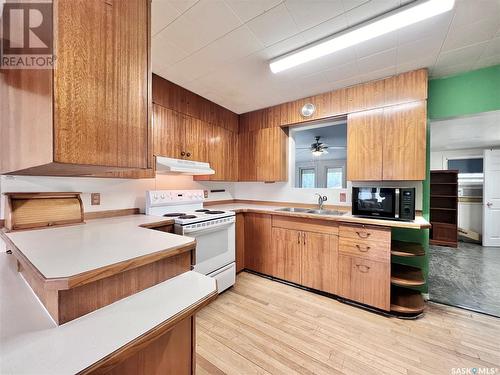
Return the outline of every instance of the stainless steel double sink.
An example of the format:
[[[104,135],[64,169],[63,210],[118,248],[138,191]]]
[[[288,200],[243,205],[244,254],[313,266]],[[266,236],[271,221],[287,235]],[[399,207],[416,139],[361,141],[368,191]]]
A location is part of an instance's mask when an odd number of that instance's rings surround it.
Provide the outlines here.
[[[276,211],[290,212],[299,213],[304,213],[321,215],[338,216],[344,215],[346,212],[336,210],[318,209],[299,208],[293,207],[286,207],[282,208],[276,209]]]

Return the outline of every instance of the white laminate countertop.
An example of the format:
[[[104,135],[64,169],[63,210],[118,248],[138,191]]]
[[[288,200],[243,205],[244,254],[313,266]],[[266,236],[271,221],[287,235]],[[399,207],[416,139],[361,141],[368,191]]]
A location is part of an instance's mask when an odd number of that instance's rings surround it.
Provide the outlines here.
[[[299,212],[294,212],[278,211],[276,210],[285,207],[290,207],[290,204],[276,205],[277,204],[270,205],[246,203],[237,203],[224,203],[212,205],[209,205],[209,208],[215,210],[228,210],[237,212],[242,211],[251,211],[286,216],[307,218],[334,221],[357,224],[375,225],[382,226],[413,229],[428,228],[431,224],[421,216],[416,216],[414,221],[404,221],[369,218],[357,217],[352,215],[350,211],[346,211],[345,215],[322,215]]]
[[[69,277],[139,257],[188,245],[195,242],[193,238],[173,234],[140,227],[142,225],[166,221],[162,217],[143,215],[129,215],[110,218],[89,220],[84,224],[71,226],[6,233],[7,236],[24,255],[40,272],[46,278],[60,278]]]
[[[187,272],[60,326],[56,326],[40,305],[32,291],[16,271],[14,256],[1,252],[0,260],[0,374],[74,374],[88,367],[213,293],[216,291],[216,283],[214,279],[192,271]]]

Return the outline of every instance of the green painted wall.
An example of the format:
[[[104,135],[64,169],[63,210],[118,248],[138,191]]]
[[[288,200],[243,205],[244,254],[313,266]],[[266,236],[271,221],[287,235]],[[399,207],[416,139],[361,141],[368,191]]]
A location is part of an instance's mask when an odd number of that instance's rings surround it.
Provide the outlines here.
[[[500,109],[500,65],[489,67],[456,75],[438,79],[429,80],[428,105],[428,117],[431,119],[436,119],[466,115]]]

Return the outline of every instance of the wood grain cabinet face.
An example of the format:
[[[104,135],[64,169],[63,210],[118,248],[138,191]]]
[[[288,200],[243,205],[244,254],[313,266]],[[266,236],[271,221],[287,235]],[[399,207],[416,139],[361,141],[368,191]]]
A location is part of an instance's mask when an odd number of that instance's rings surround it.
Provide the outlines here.
[[[239,134],[239,181],[286,181],[288,178],[288,137],[287,130],[278,127],[274,127]]]
[[[180,158],[183,145],[182,143],[183,133],[180,122],[180,116],[178,112],[166,108],[155,104],[153,107],[153,139],[154,141],[153,146],[155,155],[173,158]]]
[[[351,256],[339,255],[339,287],[338,294],[345,298],[388,311],[390,308],[390,264]]]
[[[384,113],[382,109],[377,109],[364,112],[359,112],[348,115],[347,140],[347,179],[351,181],[357,181],[361,180],[370,181],[377,181],[382,180],[383,162],[383,142],[384,136],[383,132],[384,128]]]
[[[309,232],[303,232],[304,241],[303,242],[301,262],[301,284],[307,287],[334,294],[338,293],[337,292],[338,264],[338,236],[329,234]]]
[[[277,257],[275,249],[272,245],[272,236],[271,215],[252,213],[245,213],[245,268],[268,275],[274,276],[278,274],[277,265]]]
[[[54,161],[62,163],[139,168],[150,167],[149,145],[148,96],[149,13],[148,2],[144,0],[116,1],[91,1],[58,0],[54,5],[57,16],[55,23],[55,46],[57,61],[54,72]]]
[[[303,240],[303,232],[288,229],[272,227],[272,235],[273,247],[277,257],[277,263],[278,267],[274,276],[284,280],[298,284],[301,284],[301,274],[302,254],[301,252]]]
[[[426,101],[421,101],[385,108],[384,131],[383,166],[383,180],[424,180],[426,173],[426,123],[427,119],[426,110]]]

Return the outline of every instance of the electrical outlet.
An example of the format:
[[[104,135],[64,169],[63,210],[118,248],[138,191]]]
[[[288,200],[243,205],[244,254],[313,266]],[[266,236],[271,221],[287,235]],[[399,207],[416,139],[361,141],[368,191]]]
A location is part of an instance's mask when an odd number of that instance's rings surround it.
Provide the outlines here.
[[[346,193],[344,192],[340,192],[340,194],[339,201],[342,202],[346,202]]]
[[[204,198],[207,199],[209,195],[209,194],[208,190],[204,190]]]
[[[91,193],[91,205],[100,205],[100,193]]]

